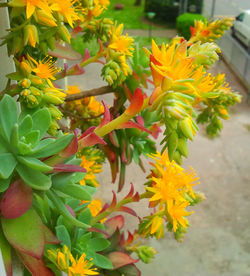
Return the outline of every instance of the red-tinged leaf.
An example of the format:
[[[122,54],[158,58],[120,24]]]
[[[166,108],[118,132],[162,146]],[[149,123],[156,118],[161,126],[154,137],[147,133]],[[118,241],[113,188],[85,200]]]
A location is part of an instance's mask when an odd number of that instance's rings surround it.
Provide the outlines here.
[[[142,126],[144,127],[144,120],[142,116],[137,116],[136,119],[137,123]]]
[[[111,210],[115,208],[117,203],[117,199],[116,195],[114,191],[112,191],[113,195],[113,198],[111,204],[109,206],[110,211]]]
[[[142,160],[141,159],[140,157],[139,160],[139,165],[143,172],[146,173],[146,169],[145,168]]]
[[[79,148],[82,149],[86,147],[92,146],[97,144],[101,144],[106,145],[106,142],[101,138],[97,135],[96,135],[94,131],[96,127],[93,126],[86,130],[83,134],[79,139]]]
[[[71,46],[67,45],[65,46],[61,44],[58,42],[57,44],[56,42],[55,49],[53,51],[51,50],[48,51],[48,54],[55,57],[64,59],[69,60],[78,60],[82,59],[82,55],[74,50],[73,50]]]
[[[128,255],[126,253],[120,252],[116,251],[118,252],[111,252],[107,257],[109,258],[113,265],[113,269],[115,270],[121,267],[131,264],[133,264],[139,261],[139,259],[136,260],[132,258]]]
[[[152,93],[149,100],[149,105],[152,105],[154,102],[160,95],[162,91],[161,86],[160,88],[159,86],[155,88]]]
[[[78,33],[83,31],[82,27],[79,25],[77,26],[73,29],[71,34],[73,38],[77,33]]]
[[[141,272],[134,264],[130,264],[130,265],[125,266],[120,269],[119,270],[120,273],[122,273],[122,275],[131,276],[141,276]]]
[[[151,136],[152,134],[153,138],[157,139],[160,132],[161,133],[162,132],[161,128],[155,123],[151,126],[151,130],[150,128],[151,132]]]
[[[46,243],[51,244],[59,244],[62,242],[59,240],[58,239],[50,229],[44,225],[43,226],[44,233],[45,235],[45,239]]]
[[[90,232],[95,232],[104,234],[108,239],[110,236],[107,232],[106,232],[97,228],[91,228],[93,227],[86,229]]]
[[[44,252],[45,242],[45,238],[43,226],[40,218],[36,212],[32,209],[30,209],[21,216],[17,218],[13,219],[8,219],[2,218],[1,220],[2,224],[2,228],[6,238],[11,245],[20,252],[27,254],[35,258],[40,259],[42,258]]]
[[[119,141],[115,131],[113,131],[108,134],[111,142],[115,147],[119,148],[120,144],[119,146]]]
[[[98,38],[98,42],[100,47],[98,53],[96,54],[101,54],[103,51],[103,45],[102,41]]]
[[[105,203],[103,207],[99,213],[100,214],[106,210],[108,209],[109,205],[108,203]]]
[[[105,222],[106,231],[111,235],[118,229],[120,230],[121,229],[124,227],[124,223],[125,221],[123,216],[122,215],[118,215],[118,216],[113,217],[109,219]]]
[[[107,157],[110,164],[111,173],[112,177],[112,183],[114,183],[116,179],[118,171],[118,159],[116,155],[112,150],[110,147],[106,146],[100,145],[100,147],[104,153]]]
[[[133,183],[131,183],[131,187],[129,192],[125,198],[123,199],[126,199],[132,197],[134,193],[134,187]]]
[[[139,202],[140,201],[140,197],[138,192],[136,192],[136,193],[133,197],[133,202]]]
[[[118,164],[117,160],[114,162],[110,163],[111,172],[112,178],[112,183],[115,183],[118,171]]]
[[[50,171],[54,173],[55,172],[86,172],[86,169],[83,168],[79,166],[71,164],[55,164],[57,165],[53,166],[53,171]]]
[[[111,115],[109,109],[105,103],[104,102],[103,100],[102,103],[104,107],[104,115],[102,120],[99,126],[97,127],[100,128],[105,125],[111,121]]]
[[[81,68],[79,64],[77,64],[73,66],[68,69],[66,73],[67,76],[80,75],[84,74],[85,72],[85,71],[82,67]]]
[[[90,54],[89,49],[88,51],[88,47],[87,49],[86,47],[83,59],[81,62],[83,62],[87,60],[91,57]]]
[[[39,260],[28,255],[23,253],[24,252],[17,252],[26,268],[29,270],[32,275],[33,276],[54,276],[54,273],[48,268],[46,266],[43,260],[41,259],[39,259]]]
[[[131,102],[128,108],[125,110],[125,114],[131,116],[135,115],[140,112],[141,109],[143,105],[144,99],[144,97],[141,89],[139,88],[137,88],[134,93],[131,99]]]
[[[19,217],[29,209],[32,203],[33,199],[33,194],[32,189],[31,187],[26,185],[23,181],[19,180],[18,180],[14,182],[13,182],[5,192],[1,200],[0,204],[0,208],[2,216],[5,218],[11,219]]]
[[[126,150],[126,141],[125,140],[121,141],[123,142],[122,151],[121,158],[121,162],[126,163],[127,163]]]
[[[76,217],[74,210],[68,205],[65,205],[68,210],[73,217]]]
[[[151,83],[149,84],[154,84],[154,83],[151,79],[147,79],[147,82]]]
[[[133,95],[132,94],[130,90],[125,83],[124,88],[124,90],[126,97],[130,102],[131,100]]]
[[[121,206],[117,211],[119,211],[127,213],[136,217],[138,217],[136,213],[133,209],[130,208],[125,206]]]
[[[64,150],[60,152],[60,156],[65,157],[63,158],[67,158],[77,153],[78,151],[78,143],[77,132],[78,132],[76,128],[74,131],[74,137],[70,143]]]
[[[120,174],[118,188],[118,192],[119,192],[123,189],[125,182],[126,165],[126,163],[122,162],[122,159],[121,161]]]
[[[127,245],[132,243],[134,239],[134,235],[129,231],[128,232],[128,237],[126,241],[126,243]]]
[[[117,129],[133,128],[136,128],[142,131],[144,131],[150,134],[152,134],[152,132],[141,125],[132,121],[128,121],[128,122],[122,124],[117,127]]]

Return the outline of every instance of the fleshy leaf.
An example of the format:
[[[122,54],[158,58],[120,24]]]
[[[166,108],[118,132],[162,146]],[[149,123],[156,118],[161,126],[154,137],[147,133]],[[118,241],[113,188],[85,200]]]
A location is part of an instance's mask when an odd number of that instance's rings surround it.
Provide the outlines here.
[[[50,177],[40,172],[30,168],[22,164],[20,162],[16,168],[16,169],[18,173],[25,183],[35,189],[40,190],[48,190],[51,186],[52,183]]]
[[[101,138],[97,135],[96,135],[94,131],[96,127],[89,127],[91,128],[87,129],[79,139],[79,146],[81,149],[87,147],[92,146],[97,144],[101,144],[106,145],[106,142]]]
[[[30,115],[26,115],[23,119],[19,125],[19,136],[21,137],[25,135],[31,131],[33,124],[32,117]]]
[[[33,130],[39,130],[40,132],[40,139],[43,138],[49,127],[51,122],[51,116],[49,110],[46,108],[42,108],[44,109],[40,109],[37,111],[32,115],[33,123]]]
[[[53,142],[49,142],[52,140],[46,139],[43,141],[49,140],[48,145],[43,147],[42,149],[36,151],[32,156],[38,158],[42,158],[50,156],[58,153],[67,147],[72,140],[73,136],[73,134],[66,134],[68,135],[64,135],[58,138]]]
[[[46,243],[51,244],[58,244],[62,242],[59,240],[58,239],[50,229],[44,225],[43,226],[44,233],[45,235],[45,239]]]
[[[139,113],[143,105],[144,99],[144,97],[141,89],[137,88],[134,93],[131,99],[131,101],[130,105],[125,111],[126,114],[130,116],[137,115],[135,114]]]
[[[56,43],[55,48],[53,51],[48,50],[48,54],[55,57],[64,59],[69,60],[78,60],[82,59],[82,55],[77,52],[74,50],[73,50],[71,46],[67,45],[68,46],[63,46],[62,44]]]
[[[122,274],[122,275],[131,276],[141,276],[141,272],[140,271],[134,264],[129,264],[131,265],[127,265],[119,269],[119,272],[123,273]]]
[[[87,170],[79,166],[71,164],[55,164],[57,165],[53,166],[53,172],[83,172],[83,174]]]
[[[118,210],[118,211],[125,212],[136,217],[137,217],[137,216],[136,212],[132,209],[128,207],[124,206],[121,206]]]
[[[75,128],[74,133],[74,137],[68,146],[62,151],[60,153],[61,156],[66,158],[71,156],[77,153],[78,149],[78,144],[77,131]]]
[[[33,193],[31,188],[23,183],[20,179],[17,181],[13,182],[4,194],[2,198],[0,203],[0,207],[1,213],[4,218],[8,218],[11,219],[19,217],[29,209],[32,203],[33,197]]]
[[[9,141],[11,130],[14,124],[17,123],[18,118],[18,114],[17,105],[14,99],[10,96],[6,94],[5,95],[3,98],[0,103],[0,132],[5,139]]]
[[[52,170],[52,167],[49,166],[44,163],[38,159],[36,158],[25,156],[18,156],[18,161],[24,164],[32,169],[42,172],[47,172]]]
[[[137,260],[133,259],[127,254],[122,252],[116,251],[117,252],[112,252],[108,254],[108,258],[109,258],[113,265],[114,269],[117,269],[124,266],[138,262],[138,258]]]
[[[78,184],[72,184],[62,187],[57,187],[57,190],[59,190],[63,193],[70,196],[71,197],[76,198],[74,199],[84,200],[88,201],[92,199],[91,195],[86,191],[85,186],[82,186]]]
[[[13,155],[10,153],[3,153],[1,154],[0,155],[0,178],[5,179],[9,178],[9,177],[12,173],[16,166],[17,162]]]
[[[29,255],[19,252],[18,256],[19,255],[22,261],[25,266],[30,272],[32,275],[33,276],[54,276],[55,274],[48,268],[46,266],[43,260],[34,258]]]
[[[118,215],[118,216],[113,217],[109,219],[105,222],[105,226],[108,233],[111,235],[117,230],[115,229],[122,229],[124,225],[124,221],[125,221],[123,216],[122,215]]]
[[[19,251],[27,254],[37,259],[41,259],[43,255],[45,245],[45,241],[43,228],[42,223],[40,218],[37,214],[33,209],[30,209],[21,216],[17,218],[13,219],[7,219],[1,218],[3,231],[7,239],[12,246]]]

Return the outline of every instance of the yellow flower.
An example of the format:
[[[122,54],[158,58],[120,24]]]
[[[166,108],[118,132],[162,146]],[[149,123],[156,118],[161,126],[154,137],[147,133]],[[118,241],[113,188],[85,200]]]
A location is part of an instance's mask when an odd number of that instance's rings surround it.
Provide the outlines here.
[[[102,165],[95,161],[97,157],[91,156],[86,156],[82,155],[81,157],[82,161],[80,165],[81,166],[86,169],[87,172],[84,178],[80,182],[81,185],[86,185],[86,181],[90,181],[95,187],[99,186],[98,182],[97,182],[95,174],[98,173],[100,173],[102,170]]]
[[[46,0],[12,0],[9,4],[10,6],[17,7],[25,7],[26,5],[26,14],[27,18],[30,18],[34,13],[37,8],[43,10],[46,14],[51,15],[51,11]]]
[[[149,178],[152,182],[150,187],[146,187],[146,190],[151,193],[150,201],[151,207],[159,205],[160,212],[166,212],[167,218],[170,218],[173,224],[173,230],[176,231],[178,227],[178,223],[185,228],[188,224],[186,220],[182,217],[187,215],[192,214],[184,210],[190,203],[186,200],[185,195],[189,193],[192,198],[195,198],[195,195],[193,191],[192,186],[199,184],[198,180],[199,180],[195,172],[192,168],[185,170],[178,165],[173,161],[170,162],[169,160],[167,151],[165,150],[163,154],[158,153],[151,156],[156,162],[153,166],[154,167],[151,174]],[[153,229],[151,234],[153,235],[154,229],[158,229],[160,219],[157,219],[154,224],[152,224]]]
[[[87,260],[86,259],[86,255],[84,252],[79,259],[73,257],[73,256],[66,245],[64,245],[62,249],[53,250],[49,250],[47,251],[48,257],[61,271],[68,273],[69,276],[82,276],[93,275],[97,275],[100,274],[96,271],[97,269],[96,268],[92,268],[93,264],[91,261],[93,259]]]
[[[173,228],[173,229],[175,233],[178,227],[178,222],[182,227],[187,228],[188,224],[188,221],[182,217],[192,214],[192,212],[189,212],[185,211],[185,209],[189,204],[189,202],[188,201],[175,203],[171,202],[168,202],[168,212],[172,220]]]
[[[121,25],[115,26],[115,25],[112,27],[110,32],[111,36],[110,44],[109,44],[108,48],[113,49],[116,51],[128,56],[132,56],[133,55],[132,53],[134,49],[132,46],[133,44],[134,39],[128,36],[128,34],[124,35],[122,35],[123,28],[123,24],[119,24]]]
[[[41,61],[40,59],[38,62],[34,59],[32,57],[28,56],[28,59],[32,65],[32,70],[36,75],[42,79],[46,79],[49,84],[49,85],[53,86],[51,80],[56,80],[56,77],[55,79],[54,74],[60,71],[62,69],[60,69],[55,66],[55,62],[52,59],[52,57],[47,56]]]
[[[73,24],[76,20],[80,19],[79,15],[76,13],[83,10],[78,0],[63,0],[65,1],[57,0],[53,1],[51,0],[52,5],[51,8],[55,11],[62,15],[65,21],[69,23],[69,24],[73,29]]]

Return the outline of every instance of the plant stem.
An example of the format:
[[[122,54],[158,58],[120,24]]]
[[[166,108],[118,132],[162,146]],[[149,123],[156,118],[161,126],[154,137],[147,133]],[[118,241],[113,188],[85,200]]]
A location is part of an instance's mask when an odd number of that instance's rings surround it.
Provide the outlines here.
[[[65,100],[66,102],[68,101],[72,101],[88,97],[93,96],[101,95],[105,94],[112,93],[114,89],[110,86],[104,86],[102,87],[93,89],[84,91],[81,92],[76,94],[68,95]]]
[[[92,226],[101,220],[105,218],[110,215],[110,214],[119,210],[119,208],[126,204],[134,202],[134,201],[133,197],[128,197],[130,198],[125,198],[119,202],[118,202],[114,208],[110,209],[108,208],[103,212],[92,219],[91,224]],[[148,198],[150,193],[149,192],[145,192],[139,196],[140,198],[140,200],[146,198]]]
[[[90,58],[86,60],[81,62],[79,65],[81,66],[79,67],[84,67],[91,63],[92,63],[96,61],[100,58],[104,56],[104,52],[100,52],[102,53],[97,53],[97,55]]]

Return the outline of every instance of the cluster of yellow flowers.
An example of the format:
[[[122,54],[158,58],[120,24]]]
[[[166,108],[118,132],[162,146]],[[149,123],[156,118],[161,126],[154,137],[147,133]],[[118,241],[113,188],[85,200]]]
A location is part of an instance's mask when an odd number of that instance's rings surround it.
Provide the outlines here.
[[[185,210],[185,208],[190,205],[190,200],[192,203],[196,199],[196,195],[192,188],[192,186],[199,184],[197,175],[193,169],[185,170],[173,161],[169,161],[168,152],[166,151],[162,154],[159,153],[149,156],[157,162],[154,164],[152,163],[153,168],[150,176],[149,177],[150,181],[145,189],[148,191],[149,203],[150,201],[149,207],[158,207],[158,211],[145,218],[139,229],[139,233],[145,236],[154,235],[158,238],[162,237],[164,233],[164,220],[167,220],[175,233],[179,227],[186,228],[188,225],[188,221],[184,218],[192,213]]]
[[[52,250],[47,250],[47,254],[49,259],[57,266],[59,270],[65,272],[70,276],[82,276],[93,275],[97,275],[99,274],[96,270],[96,268],[92,268],[93,264],[90,260],[86,260],[86,254],[83,253],[79,259],[75,259],[66,245],[64,245],[62,249]]]
[[[64,108],[66,110],[71,113],[68,114],[71,119],[71,128],[73,129],[76,127],[80,127],[83,131],[87,129],[91,126],[99,124],[101,120],[101,116],[104,112],[104,106],[95,98],[97,97],[91,96],[93,97],[88,97],[78,100],[67,102],[65,103]],[[68,86],[66,92],[68,95],[77,94],[81,92],[81,91],[77,85],[72,85],[74,86]]]
[[[48,26],[53,26],[51,27],[57,26],[57,19],[55,18],[62,17],[65,23],[66,21],[72,28],[75,21],[80,20],[81,18],[80,14],[84,11],[81,6],[79,0],[66,0],[62,1],[58,0],[25,0],[27,1],[19,0],[13,0],[8,4],[13,7],[26,7],[26,16],[28,20],[32,16],[34,16],[35,20],[40,24]]]
[[[96,187],[100,185],[96,179],[96,174],[100,173],[102,170],[102,163],[101,165],[102,160],[100,156],[98,155],[98,151],[93,150],[89,153],[83,154],[81,156],[82,163],[79,165],[86,169],[86,174],[84,178],[80,182],[81,185],[88,185]]]

